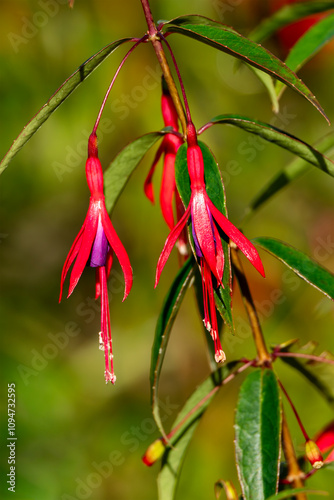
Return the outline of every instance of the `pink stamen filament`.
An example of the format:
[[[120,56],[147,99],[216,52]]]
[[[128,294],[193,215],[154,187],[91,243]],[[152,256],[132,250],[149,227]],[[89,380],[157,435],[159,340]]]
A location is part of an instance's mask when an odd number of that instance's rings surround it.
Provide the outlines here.
[[[139,44],[147,40],[148,38],[148,34],[145,34],[142,38],[138,39],[133,39],[129,41],[135,41],[134,45],[131,48],[126,54],[119,65],[111,82],[106,93],[101,106],[95,123],[93,129],[92,133],[95,134],[99,125],[100,120],[106,103],[114,83],[122,67],[127,59]]]
[[[112,346],[111,332],[110,325],[110,316],[108,294],[106,272],[105,266],[99,267],[99,274],[101,286],[101,331],[104,348],[105,362],[105,378],[106,382],[110,381],[114,384],[116,380],[114,373],[113,363]]]

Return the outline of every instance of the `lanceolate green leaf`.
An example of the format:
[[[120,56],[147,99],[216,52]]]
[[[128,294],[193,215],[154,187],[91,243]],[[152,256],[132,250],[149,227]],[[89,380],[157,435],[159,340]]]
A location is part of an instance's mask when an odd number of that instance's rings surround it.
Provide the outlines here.
[[[168,343],[171,330],[178,311],[193,276],[195,263],[193,258],[189,258],[178,273],[167,295],[159,316],[157,324],[152,348],[150,373],[151,399],[153,415],[160,431],[164,436],[165,434],[160,415],[158,401],[157,397],[161,370]]]
[[[325,12],[326,11],[334,8],[334,1],[317,1],[297,2],[283,7],[261,23],[248,35],[250,39],[259,43],[273,35],[277,30],[302,18],[315,13]]]
[[[289,245],[283,242],[273,238],[266,238],[254,238],[254,243],[264,249],[286,265],[300,277],[323,293],[334,301],[334,275],[303,253]]]
[[[291,49],[285,62],[292,70],[296,72],[309,60],[320,51],[322,47],[333,39],[334,35],[334,14],[330,14],[325,18],[319,21],[306,31],[303,36],[299,38],[295,45]],[[280,82],[277,82],[276,91],[277,95],[281,96],[285,88]]]
[[[0,164],[0,173],[6,168],[12,159],[51,115],[82,82],[119,46],[124,43],[131,40],[130,37],[115,41],[109,44],[91,57],[78,68],[60,87],[51,97],[47,102],[24,128],[15,140],[6,155],[2,160]]]
[[[276,175],[273,178],[260,192],[252,201],[246,211],[246,217],[249,217],[268,200],[283,188],[306,172],[311,168],[310,164],[301,158],[296,158],[280,172]],[[316,145],[317,151],[328,156],[332,155],[334,144],[334,134],[329,134],[320,140]]]
[[[302,374],[319,390],[322,395],[333,408],[334,405],[334,386],[333,382],[334,378],[334,368],[333,364],[310,360],[298,357],[280,357],[280,359],[294,368]],[[295,343],[281,350],[283,352],[292,352],[307,355],[315,355],[318,347],[317,343],[311,341],[300,347],[296,348]],[[318,356],[334,361],[334,357],[332,353],[325,351]]]
[[[226,201],[224,189],[219,169],[215,159],[210,150],[204,143],[199,142],[202,151],[204,163],[206,190],[207,188],[207,193],[211,200],[223,215],[227,216]],[[217,308],[223,319],[233,329],[233,323],[231,305],[231,283],[230,254],[228,241],[222,237],[222,243],[225,259],[225,265],[223,279],[224,288],[220,287],[218,293],[215,293],[216,304]],[[191,194],[190,183],[187,166],[187,147],[185,143],[179,149],[176,157],[175,166],[175,174],[177,187],[184,205],[187,207],[189,203]]]
[[[310,145],[294,136],[280,129],[263,122],[256,120],[252,120],[246,117],[238,115],[227,114],[225,115],[219,115],[212,119],[209,123],[216,124],[228,124],[236,126],[261,137],[265,140],[277,145],[287,150],[305,160],[309,163],[333,176],[334,176],[334,162],[325,156]]]
[[[301,94],[318,109],[323,116],[328,120],[322,108],[312,93],[293,71],[275,56],[262,46],[247,38],[226,26],[208,19],[195,16],[195,23],[192,16],[187,16],[174,19],[163,25],[162,32],[167,33],[176,32],[188,36],[225,52],[265,72],[289,86]],[[200,25],[200,19],[204,20]]]
[[[136,139],[125,147],[114,159],[104,173],[104,179],[105,199],[107,211],[112,212],[117,200],[133,172],[150,148],[171,129],[167,127],[161,131],[149,133]]]
[[[180,427],[170,440],[170,446],[166,450],[163,457],[161,470],[158,477],[159,500],[173,500],[175,493],[181,468],[182,467],[186,452],[200,419],[214,398],[216,391],[211,392],[215,387],[221,384],[223,380],[225,380],[237,363],[233,362],[220,368],[203,382],[193,393],[187,401],[173,424],[173,428],[180,424]],[[181,424],[183,419],[190,413],[188,412],[192,412],[183,424]]]
[[[248,375],[241,388],[237,405],[235,431],[236,458],[240,482],[245,500],[264,500],[277,492],[280,453],[281,414],[279,390],[277,381],[274,372],[269,369],[258,369]]]

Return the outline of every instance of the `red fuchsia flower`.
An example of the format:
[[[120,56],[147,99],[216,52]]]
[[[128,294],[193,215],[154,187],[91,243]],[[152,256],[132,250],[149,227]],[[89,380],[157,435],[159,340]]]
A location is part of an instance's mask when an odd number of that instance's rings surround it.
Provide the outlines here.
[[[144,190],[147,197],[154,204],[154,194],[152,180],[156,167],[162,155],[164,155],[164,159],[162,179],[160,194],[160,204],[162,213],[165,220],[170,229],[173,229],[175,222],[174,218],[173,201],[175,198],[176,212],[176,217],[178,221],[184,213],[183,205],[176,188],[175,175],[175,160],[177,152],[183,142],[182,138],[172,133],[165,134],[165,136],[157,152],[150,170],[144,184]],[[167,87],[163,82],[163,92],[161,100],[161,108],[165,126],[170,127],[176,132],[179,130],[178,117],[174,104]],[[181,234],[179,238],[179,250],[182,254],[187,253],[186,246],[186,234]]]
[[[166,241],[157,265],[155,286],[157,286],[160,276],[175,243],[180,233],[190,217],[192,224],[192,231],[196,255],[201,267],[204,303],[204,322],[205,326],[212,336],[215,346],[215,356],[216,362],[223,362],[227,358],[221,346],[219,337],[214,296],[213,275],[219,285],[223,286],[222,282],[224,269],[224,254],[220,236],[216,225],[236,244],[263,277],[264,271],[262,263],[257,251],[253,245],[214,205],[207,194],[204,177],[204,163],[201,150],[197,142],[196,131],[194,126],[191,122],[188,126],[187,140],[188,144],[187,155],[188,172],[190,177],[191,193],[190,202],[183,216],[170,233]]]
[[[125,290],[123,300],[127,297],[131,289],[133,278],[131,265],[127,254],[111,222],[106,209],[103,191],[103,174],[101,164],[98,158],[97,141],[96,133],[92,133],[89,139],[88,150],[88,158],[86,164],[86,176],[91,195],[88,211],[83,225],[78,234],[68,254],[62,271],[60,295],[59,301],[61,300],[65,278],[71,266],[74,262],[70,277],[68,297],[71,295],[81,276],[85,266],[96,268],[96,287],[95,300],[100,296],[101,304],[101,322],[100,343],[105,353],[105,382],[111,381],[114,385],[116,379],[113,368],[113,361],[107,281],[110,274],[114,251],[119,261],[125,277]]]

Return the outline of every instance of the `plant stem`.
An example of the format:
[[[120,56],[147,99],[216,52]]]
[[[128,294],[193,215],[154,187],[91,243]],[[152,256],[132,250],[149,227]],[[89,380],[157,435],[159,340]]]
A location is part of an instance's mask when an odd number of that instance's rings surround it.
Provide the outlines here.
[[[304,474],[299,467],[293,444],[289,428],[286,419],[285,414],[283,409],[282,420],[282,437],[284,453],[288,467],[288,478],[294,488],[300,488],[304,487]],[[296,500],[307,500],[307,495],[300,493],[296,495],[295,494]]]
[[[149,0],[141,0],[141,2],[144,12],[148,28],[149,39],[152,43],[154,49],[163,74],[178,115],[179,117],[184,135],[186,136],[187,122],[183,106],[166,58],[160,38],[157,35],[158,31],[155,25],[149,3]]]
[[[240,258],[238,252],[237,248],[232,242],[231,247],[231,253],[232,259],[235,269],[235,274],[237,278],[244,304],[248,317],[257,351],[259,365],[271,365],[271,356],[267,349],[261,327],[255,306],[252,297],[247,280],[245,276]]]

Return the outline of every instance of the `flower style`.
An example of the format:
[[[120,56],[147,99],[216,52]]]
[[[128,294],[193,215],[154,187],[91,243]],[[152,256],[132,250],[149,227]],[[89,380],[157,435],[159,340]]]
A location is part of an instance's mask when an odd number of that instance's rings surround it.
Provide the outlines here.
[[[164,161],[161,188],[160,191],[160,204],[162,213],[165,220],[171,230],[175,225],[173,209],[173,199],[175,198],[177,221],[181,218],[184,212],[183,205],[176,188],[175,175],[175,158],[179,148],[183,142],[182,138],[172,133],[165,134],[165,136],[157,152],[150,170],[144,184],[144,190],[147,197],[154,204],[154,194],[152,180],[156,167],[162,155],[164,155]],[[171,127],[177,133],[179,129],[178,122],[178,116],[173,102],[167,87],[163,82],[163,92],[161,100],[161,108],[165,126]],[[181,253],[186,251],[186,238],[179,238],[179,249]]]
[[[201,267],[204,303],[204,322],[205,326],[212,336],[215,346],[215,356],[216,362],[224,362],[226,358],[221,346],[218,331],[215,303],[214,298],[213,275],[219,285],[223,286],[222,282],[224,269],[224,254],[220,236],[216,225],[236,244],[263,277],[264,271],[262,263],[257,251],[253,245],[214,205],[207,194],[204,177],[204,163],[201,150],[197,142],[196,131],[194,126],[191,122],[188,126],[187,140],[188,144],[187,155],[188,172],[190,177],[191,193],[190,202],[183,216],[170,233],[166,241],[162,252],[158,260],[155,286],[157,286],[162,271],[167,261],[173,247],[180,233],[190,217],[192,224],[192,231],[194,242],[195,252]]]
[[[88,150],[88,158],[86,164],[86,176],[91,195],[87,214],[83,224],[70,250],[63,267],[59,302],[62,296],[64,282],[69,269],[74,261],[70,277],[68,297],[71,295],[79,280],[85,267],[88,266],[96,268],[96,285],[95,300],[100,296],[101,304],[101,321],[100,344],[105,353],[105,382],[111,381],[114,385],[116,379],[113,368],[112,341],[111,337],[109,304],[108,297],[107,280],[110,274],[114,251],[119,261],[124,274],[125,282],[124,301],[129,293],[132,285],[133,278],[131,265],[127,254],[111,222],[106,209],[103,191],[103,174],[101,164],[98,158],[97,141],[96,133],[92,133],[89,139]]]

